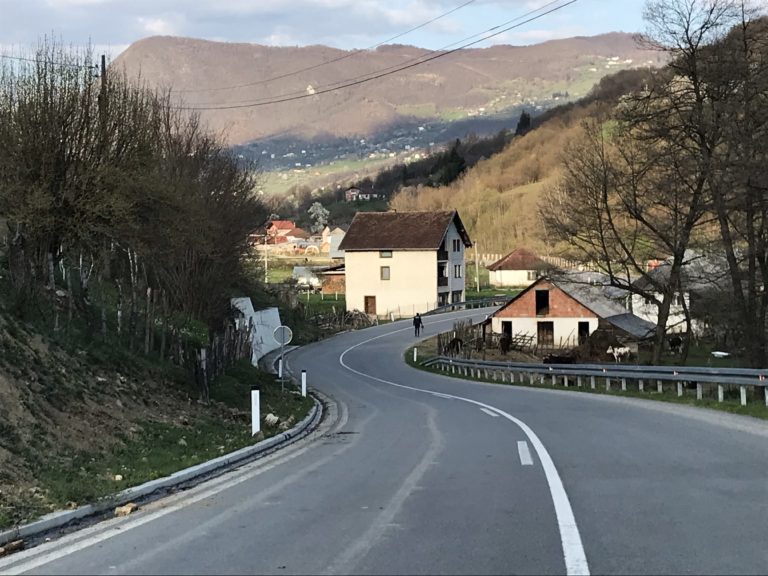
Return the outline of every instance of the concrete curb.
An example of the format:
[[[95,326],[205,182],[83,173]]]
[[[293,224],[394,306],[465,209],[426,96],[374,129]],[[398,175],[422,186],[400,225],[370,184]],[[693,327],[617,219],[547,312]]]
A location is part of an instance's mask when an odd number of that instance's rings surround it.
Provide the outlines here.
[[[223,472],[232,469],[245,460],[262,455],[291,443],[307,434],[316,427],[322,417],[323,411],[322,404],[314,397],[315,405],[304,419],[291,429],[252,445],[203,463],[178,471],[166,477],[150,481],[140,485],[126,489],[112,497],[106,497],[100,501],[71,510],[53,512],[30,523],[0,532],[0,546],[8,542],[38,535],[53,529],[60,528],[74,521],[103,512],[109,509],[147,496],[159,490],[172,488],[216,471]]]

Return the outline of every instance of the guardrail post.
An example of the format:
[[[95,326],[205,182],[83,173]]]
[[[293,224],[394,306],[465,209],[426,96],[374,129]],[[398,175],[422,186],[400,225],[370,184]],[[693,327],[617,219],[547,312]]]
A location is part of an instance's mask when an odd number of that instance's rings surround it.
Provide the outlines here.
[[[582,387],[582,378],[581,376],[577,376],[577,387]]]
[[[767,407],[768,405],[768,387],[763,387],[764,392],[765,404]]]
[[[591,377],[590,375],[590,386],[593,391],[596,387],[596,378],[593,374]]]
[[[662,382],[661,380],[657,380],[657,392],[659,393],[663,393],[663,387]]]
[[[486,367],[484,370],[484,375],[485,379],[488,379],[488,371]]]
[[[533,385],[533,374],[529,372],[528,375],[529,381],[529,385]]]
[[[569,384],[568,377],[566,374],[564,377],[564,387],[569,387]]]
[[[451,364],[451,373],[454,374],[455,374],[455,372],[456,366],[453,364]]]
[[[626,380],[626,378],[622,378],[621,381],[621,389],[622,391],[626,391],[627,387]]]
[[[703,396],[703,392],[702,385],[700,382],[697,382],[697,400],[702,400]]]
[[[611,389],[611,380],[610,378],[606,378],[606,391],[610,391]]]
[[[718,384],[717,386],[718,402],[723,402],[724,400],[724,388],[722,384]]]
[[[677,384],[677,396],[680,397],[684,394],[683,393],[682,383],[678,381]]]
[[[747,402],[746,387],[742,385],[741,387],[740,385],[740,402],[742,406],[746,406]]]
[[[540,374],[539,377],[540,375],[540,384],[544,385],[544,374]]]
[[[553,373],[551,377],[551,383],[553,387],[556,386],[556,375]]]
[[[638,382],[638,388],[640,392],[643,392],[644,390],[644,382],[641,378]]]

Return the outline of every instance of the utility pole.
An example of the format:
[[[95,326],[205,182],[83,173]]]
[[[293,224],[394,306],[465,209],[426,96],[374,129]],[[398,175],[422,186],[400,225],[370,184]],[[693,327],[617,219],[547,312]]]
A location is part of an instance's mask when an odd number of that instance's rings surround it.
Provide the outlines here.
[[[478,293],[480,292],[479,271],[479,262],[478,255],[477,242],[474,243],[475,253],[475,272],[476,288]]]
[[[264,268],[265,274],[264,281],[266,285],[268,282],[268,245],[267,243],[268,235],[269,234],[265,233],[264,242]]]

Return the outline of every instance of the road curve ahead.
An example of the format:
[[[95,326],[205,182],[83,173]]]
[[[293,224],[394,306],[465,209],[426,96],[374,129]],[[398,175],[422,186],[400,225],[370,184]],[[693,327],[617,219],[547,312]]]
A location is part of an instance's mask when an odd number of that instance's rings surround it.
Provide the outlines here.
[[[410,323],[400,322],[349,333],[297,350],[288,357],[291,371],[307,370],[309,384],[335,400],[337,407],[313,437],[194,489],[154,503],[127,519],[115,519],[0,561],[0,574],[32,573],[55,574],[444,574],[765,574],[768,570],[768,425],[760,421],[651,401],[473,383],[415,370],[402,362],[403,351],[415,341]],[[425,335],[449,329],[456,318],[479,313],[463,312],[425,318]]]

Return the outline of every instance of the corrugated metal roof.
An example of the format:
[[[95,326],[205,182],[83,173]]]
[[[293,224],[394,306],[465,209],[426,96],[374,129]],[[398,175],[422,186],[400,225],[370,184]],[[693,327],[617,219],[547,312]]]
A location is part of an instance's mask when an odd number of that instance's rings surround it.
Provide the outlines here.
[[[339,246],[339,250],[350,251],[389,250],[439,250],[451,221],[455,224],[465,246],[469,248],[472,244],[456,211],[423,212],[357,212],[344,238]]]

